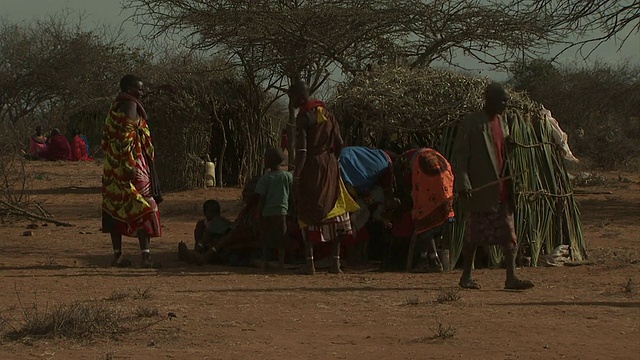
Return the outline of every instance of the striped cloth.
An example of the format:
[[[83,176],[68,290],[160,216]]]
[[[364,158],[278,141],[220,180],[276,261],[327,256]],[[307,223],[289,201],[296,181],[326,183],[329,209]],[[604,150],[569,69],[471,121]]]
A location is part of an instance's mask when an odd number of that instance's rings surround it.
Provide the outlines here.
[[[324,242],[330,242],[340,237],[344,237],[349,235],[353,235],[353,231],[349,213],[345,213],[326,220],[324,220],[321,224],[308,226],[303,229],[303,237],[305,241],[309,241],[313,243]]]

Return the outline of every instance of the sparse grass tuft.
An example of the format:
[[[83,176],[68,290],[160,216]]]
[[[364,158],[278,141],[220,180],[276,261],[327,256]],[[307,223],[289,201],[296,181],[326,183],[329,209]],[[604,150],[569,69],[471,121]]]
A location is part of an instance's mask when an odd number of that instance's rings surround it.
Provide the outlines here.
[[[456,335],[458,331],[456,327],[449,325],[446,326],[441,323],[439,323],[438,328],[435,332],[432,328],[432,330],[434,334],[433,339],[441,339],[445,340],[451,338],[452,338]]]
[[[623,292],[629,294],[634,293],[635,291],[636,285],[633,279],[633,278],[630,277],[624,287]]]
[[[137,288],[129,291],[121,290],[114,290],[109,297],[104,300],[111,301],[122,301],[127,299],[142,300],[151,299],[153,296],[150,288],[143,289]]]
[[[6,328],[8,324],[7,320],[5,320],[1,315],[0,318],[0,334],[4,333],[5,329]]]
[[[114,290],[109,297],[108,297],[104,300],[111,301],[122,301],[132,297],[132,296],[129,292],[121,290]]]
[[[425,343],[433,340],[433,338],[432,337],[424,336],[420,336],[422,337],[418,337],[411,340],[411,342],[416,343]]]
[[[461,296],[460,292],[456,290],[452,289],[448,289],[440,292],[435,300],[439,303],[447,303],[454,302],[460,300]]]
[[[115,350],[108,350],[105,354],[104,356],[104,360],[113,360],[115,358],[115,354],[116,354]]]
[[[80,340],[87,340],[99,335],[111,334],[120,330],[120,323],[122,316],[120,312],[103,304],[72,303],[68,305],[58,305],[50,309],[47,307],[41,310],[36,304],[30,309],[24,309],[22,313],[23,317],[22,324],[10,331],[4,333],[5,337],[11,340],[17,340],[27,338],[64,338]]]
[[[44,265],[47,266],[52,267],[56,265],[56,259],[50,256],[48,256],[46,261]]]
[[[157,308],[152,308],[144,306],[138,306],[135,311],[135,315],[138,317],[143,318],[148,318],[155,317],[159,315],[159,312]]]
[[[149,299],[153,297],[152,293],[151,292],[151,288],[149,287],[143,290],[142,290],[138,288],[134,289],[136,293],[133,297],[135,299]]]
[[[421,304],[420,303],[420,301],[418,297],[416,296],[414,297],[408,297],[405,304],[409,306],[413,306]]]

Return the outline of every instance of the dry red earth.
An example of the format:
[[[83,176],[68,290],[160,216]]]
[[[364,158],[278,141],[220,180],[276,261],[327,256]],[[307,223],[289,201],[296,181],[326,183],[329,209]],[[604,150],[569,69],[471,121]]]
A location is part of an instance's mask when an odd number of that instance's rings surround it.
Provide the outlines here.
[[[40,221],[31,238],[22,234],[33,221],[13,217],[0,226],[0,316],[7,321],[0,330],[7,332],[23,323],[22,313],[36,304],[40,311],[75,302],[103,304],[131,313],[139,307],[158,308],[159,316],[143,321],[130,332],[84,340],[26,338],[20,340],[0,339],[0,359],[429,359],[640,359],[640,287],[627,285],[630,278],[640,281],[640,176],[625,174],[636,183],[619,182],[617,174],[609,173],[607,185],[586,190],[611,191],[611,195],[581,195],[580,199],[584,225],[593,264],[576,267],[519,269],[520,274],[535,281],[537,287],[527,292],[503,292],[503,270],[478,270],[475,275],[484,287],[479,291],[460,291],[460,300],[441,304],[435,299],[446,290],[455,289],[460,273],[459,269],[443,275],[394,273],[350,272],[338,276],[322,273],[309,277],[287,274],[264,275],[251,268],[189,267],[177,261],[177,242],[191,239],[194,223],[199,219],[201,203],[207,198],[221,199],[225,215],[233,218],[240,208],[238,189],[200,190],[168,194],[161,208],[166,235],[152,242],[153,256],[164,265],[159,270],[109,268],[111,253],[109,238],[100,232],[99,163],[29,163],[27,171],[33,178],[29,191],[30,200],[39,202],[59,219],[74,223],[75,227],[42,226]],[[136,265],[139,261],[136,240],[128,238],[123,249]],[[439,325],[457,330],[452,339],[435,338]],[[116,291],[131,295],[126,299],[108,300]],[[135,295],[146,291],[149,297]]]

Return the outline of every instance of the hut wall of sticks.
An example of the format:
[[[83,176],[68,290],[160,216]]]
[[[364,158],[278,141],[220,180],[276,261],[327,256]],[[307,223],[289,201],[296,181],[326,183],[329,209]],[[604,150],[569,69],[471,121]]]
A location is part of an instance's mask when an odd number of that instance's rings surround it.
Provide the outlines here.
[[[203,157],[208,154],[211,136],[211,126],[208,114],[205,110],[197,106],[192,94],[184,93],[179,96],[171,96],[161,95],[148,102],[148,112],[150,127],[154,144],[156,159],[156,164],[161,187],[165,190],[180,190],[204,187],[205,179],[205,170]]]
[[[381,148],[399,152],[415,144],[434,148],[450,159],[457,123],[468,113],[481,109],[487,80],[431,68],[383,67],[359,76],[339,88],[333,102],[333,109],[343,126],[347,143]],[[532,266],[536,266],[540,255],[549,253],[559,245],[570,245],[572,260],[584,260],[587,255],[578,206],[573,196],[572,188],[561,154],[554,144],[549,124],[541,114],[542,105],[532,101],[523,94],[514,92],[505,115],[510,126],[515,148],[508,160],[513,177],[516,228],[520,247],[520,258],[530,257]],[[456,207],[456,222],[448,224],[442,246],[450,250],[451,264],[455,265],[460,258],[465,234],[465,215]],[[500,266],[503,257],[499,246],[483,249],[488,266]]]
[[[262,157],[266,148],[275,144],[275,119],[267,115],[261,116],[259,109],[265,98],[252,98],[248,84],[241,77],[231,73],[220,74],[207,72],[199,68],[188,74],[169,71],[146,71],[154,75],[148,81],[157,84],[170,84],[176,89],[174,93],[164,92],[151,96],[144,100],[156,153],[157,169],[162,189],[168,191],[191,189],[204,187],[205,175],[204,157],[217,160],[217,184],[241,184],[262,170]],[[99,98],[69,114],[67,129],[81,129],[88,138],[92,149],[99,149],[102,136],[102,127],[113,98]]]
[[[262,159],[265,149],[274,142],[275,133],[272,128],[275,121],[267,116],[261,116],[260,107],[264,98],[256,98],[246,81],[236,76],[226,75],[208,79],[184,81],[177,87],[178,91],[174,94],[162,94],[147,100],[150,125],[158,156],[158,171],[163,189],[170,190],[192,189],[204,186],[204,166],[203,157],[207,156],[216,161],[216,179],[219,186],[234,184],[243,185],[246,180],[262,171]],[[264,96],[260,89],[259,93]]]

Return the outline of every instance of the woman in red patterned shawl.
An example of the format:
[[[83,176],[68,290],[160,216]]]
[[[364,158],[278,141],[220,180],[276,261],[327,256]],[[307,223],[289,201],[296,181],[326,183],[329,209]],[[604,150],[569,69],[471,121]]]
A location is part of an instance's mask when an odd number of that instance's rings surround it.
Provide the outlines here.
[[[143,83],[134,75],[125,75],[120,82],[121,92],[116,98],[105,121],[103,132],[102,147],[105,153],[104,170],[102,180],[102,231],[111,235],[114,254],[113,266],[126,266],[131,263],[122,257],[121,246],[123,236],[138,237],[141,251],[141,266],[150,268],[153,264],[150,257],[150,238],[161,236],[162,232],[158,207],[161,197],[158,184],[153,167],[154,151],[148,126],[146,120],[146,113],[140,101],[143,94]]]

